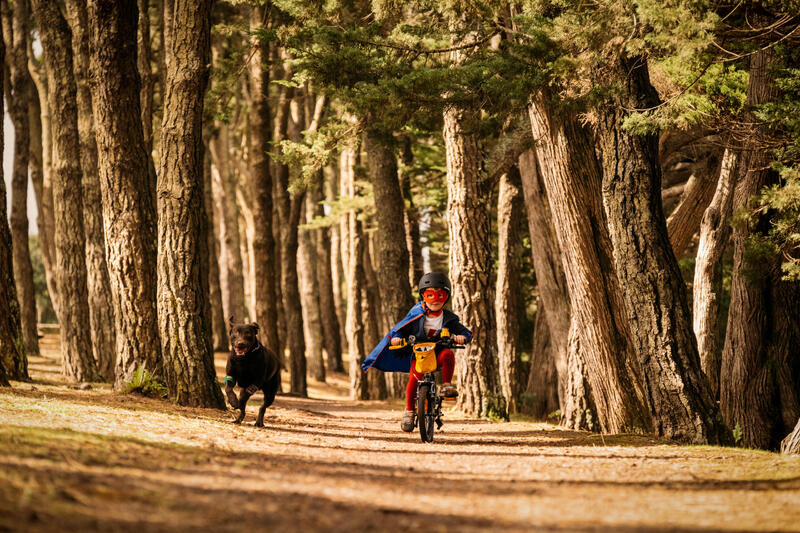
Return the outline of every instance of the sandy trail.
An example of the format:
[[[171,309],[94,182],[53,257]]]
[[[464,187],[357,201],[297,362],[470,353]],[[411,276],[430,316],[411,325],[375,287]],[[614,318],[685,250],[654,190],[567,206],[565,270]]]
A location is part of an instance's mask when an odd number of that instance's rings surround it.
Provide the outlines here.
[[[74,390],[59,374],[56,339],[46,337],[44,357],[31,358],[32,383],[13,383],[13,389],[0,389],[0,531],[179,531],[193,529],[223,531],[391,531],[421,529],[436,531],[508,530],[513,531],[698,531],[800,531],[800,458],[733,448],[678,446],[639,436],[602,437],[539,423],[475,421],[451,412],[433,444],[421,444],[418,434],[399,431],[400,402],[349,402],[345,376],[334,376],[328,384],[310,383],[311,400],[281,396],[267,413],[263,430],[252,426],[260,398],[250,402],[245,426],[232,425],[232,412],[178,407],[164,401],[114,393],[102,384],[87,390]],[[218,354],[218,369],[224,362],[224,354]]]

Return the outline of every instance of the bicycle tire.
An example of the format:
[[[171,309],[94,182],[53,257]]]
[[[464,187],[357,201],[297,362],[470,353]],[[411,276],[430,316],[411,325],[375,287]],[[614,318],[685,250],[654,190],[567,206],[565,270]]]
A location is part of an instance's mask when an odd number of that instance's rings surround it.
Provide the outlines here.
[[[419,388],[417,398],[417,418],[419,426],[420,435],[422,442],[432,442],[434,435],[434,418],[435,400],[430,393],[430,385],[426,384],[422,384]]]

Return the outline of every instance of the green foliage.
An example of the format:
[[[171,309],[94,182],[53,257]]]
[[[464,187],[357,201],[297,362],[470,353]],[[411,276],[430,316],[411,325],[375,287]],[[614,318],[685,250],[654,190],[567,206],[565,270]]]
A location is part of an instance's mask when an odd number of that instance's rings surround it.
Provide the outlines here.
[[[146,368],[142,363],[134,372],[131,380],[124,383],[123,393],[136,393],[147,396],[166,398],[168,393],[166,387],[162,384],[155,380]]]
[[[735,445],[739,445],[743,436],[742,429],[739,423],[737,423],[733,431],[733,437]]]
[[[782,263],[783,279],[790,281],[800,281],[800,168],[783,168],[780,172],[782,183],[765,188],[755,200],[756,208],[751,212],[750,217],[769,217],[769,229],[766,235],[754,233],[748,237],[746,255],[748,264],[758,265],[760,261],[780,255]]]

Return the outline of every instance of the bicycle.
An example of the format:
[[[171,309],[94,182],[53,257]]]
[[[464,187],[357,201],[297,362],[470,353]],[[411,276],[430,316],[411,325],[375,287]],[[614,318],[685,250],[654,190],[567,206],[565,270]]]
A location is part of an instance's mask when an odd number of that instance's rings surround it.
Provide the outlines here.
[[[435,374],[437,367],[436,348],[459,349],[465,349],[464,345],[455,344],[446,327],[442,332],[438,341],[416,342],[416,337],[411,335],[399,345],[390,347],[390,349],[400,349],[407,346],[411,347],[417,372],[424,375],[417,385],[417,396],[414,420],[414,427],[418,426],[422,442],[433,442],[435,428],[441,429],[443,425],[442,416],[442,405],[443,397],[438,395]]]

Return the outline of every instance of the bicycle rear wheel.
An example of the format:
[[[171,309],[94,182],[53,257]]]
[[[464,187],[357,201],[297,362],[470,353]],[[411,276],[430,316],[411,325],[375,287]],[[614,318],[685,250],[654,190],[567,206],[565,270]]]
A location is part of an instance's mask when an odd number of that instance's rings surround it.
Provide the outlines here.
[[[430,393],[430,384],[421,384],[418,390],[417,401],[417,418],[422,442],[432,442],[434,434],[434,418],[435,400]]]

